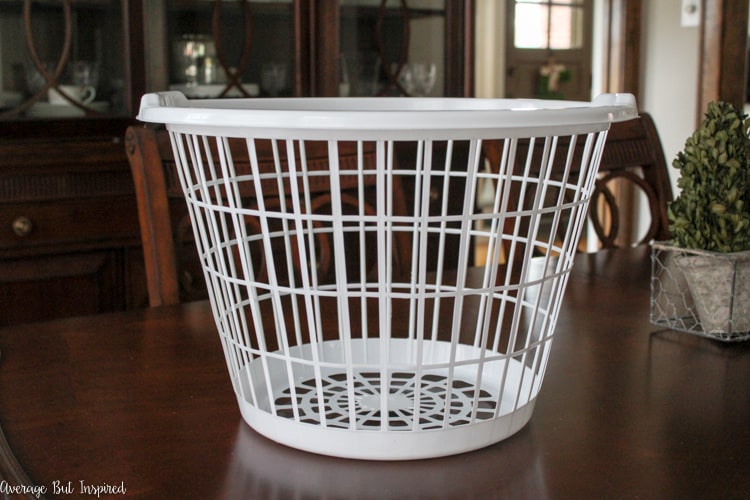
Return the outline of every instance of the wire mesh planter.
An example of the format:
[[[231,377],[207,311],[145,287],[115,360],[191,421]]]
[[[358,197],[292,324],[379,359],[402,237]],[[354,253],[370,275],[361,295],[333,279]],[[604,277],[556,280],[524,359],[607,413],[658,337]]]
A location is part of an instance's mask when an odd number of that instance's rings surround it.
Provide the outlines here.
[[[652,270],[650,319],[652,324],[727,342],[750,340],[750,252],[721,253],[679,248],[663,242],[655,242],[652,246]]]
[[[530,419],[548,361],[553,333],[610,123],[636,117],[634,98],[628,95],[604,95],[590,103],[550,101],[397,98],[223,100],[189,101],[177,92],[144,95],[139,120],[167,124],[233,386],[243,418],[258,432],[278,442],[317,453],[363,459],[415,459],[459,453],[492,444],[517,432]],[[504,158],[497,172],[483,169],[482,142],[493,140],[501,143]],[[474,208],[480,179],[490,180],[495,189],[492,210],[476,214]],[[471,267],[471,242],[476,236],[488,240],[488,259],[483,266]],[[450,199],[460,201],[461,213],[448,211]]]

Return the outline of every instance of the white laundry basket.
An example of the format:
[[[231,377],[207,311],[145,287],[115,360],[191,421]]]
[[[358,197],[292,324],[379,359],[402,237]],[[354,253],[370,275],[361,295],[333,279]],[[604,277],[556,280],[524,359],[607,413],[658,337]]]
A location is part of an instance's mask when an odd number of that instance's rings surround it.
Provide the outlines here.
[[[561,301],[581,232],[609,124],[637,116],[632,95],[602,95],[591,103],[527,100],[354,98],[187,100],[181,93],[169,92],[144,95],[138,119],[167,125],[231,379],[244,420],[259,433],[292,447],[335,456],[381,460],[435,457],[476,449],[509,437],[528,422],[542,382]],[[490,182],[495,201],[487,212],[474,211],[479,185]],[[501,154],[500,168],[486,169],[481,151],[489,140]],[[487,242],[487,262],[472,267],[473,241]]]

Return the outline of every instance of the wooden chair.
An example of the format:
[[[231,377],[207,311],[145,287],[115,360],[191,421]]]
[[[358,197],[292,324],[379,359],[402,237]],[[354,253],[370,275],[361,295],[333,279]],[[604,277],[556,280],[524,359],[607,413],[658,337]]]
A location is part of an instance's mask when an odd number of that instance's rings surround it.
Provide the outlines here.
[[[202,271],[193,239],[193,234],[168,135],[165,129],[146,126],[131,126],[126,133],[126,150],[132,173],[137,201],[150,307],[206,298],[207,294]],[[325,143],[307,143],[306,154],[309,168],[327,168],[328,154]],[[403,267],[410,257],[410,240],[403,231],[394,237],[394,256],[396,269]],[[356,176],[341,176],[342,203],[347,203],[350,209],[356,209],[358,182]],[[330,190],[327,180],[311,182],[310,190],[314,197],[313,210],[330,202]],[[322,241],[318,250],[319,273],[332,272],[330,246]],[[239,140],[231,150],[237,170],[250,167],[246,149]],[[355,144],[340,144],[340,165],[356,161],[357,155]],[[269,142],[268,150],[260,143],[259,151],[261,170],[274,164]],[[403,196],[394,195],[394,213],[406,214]],[[374,149],[365,146],[365,168],[372,168],[375,160]],[[375,176],[365,176],[366,190],[374,194]],[[347,257],[347,266],[357,267],[359,259]],[[402,191],[398,176],[394,176],[394,190]],[[264,189],[276,189],[274,183],[264,183]],[[364,210],[371,210],[372,206],[366,206]],[[249,198],[248,206],[254,202]],[[367,192],[364,200],[369,200]],[[251,228],[259,231],[259,226]]]
[[[667,205],[672,199],[672,191],[662,145],[651,116],[643,111],[637,119],[612,124],[607,139],[589,209],[588,216],[601,248],[610,248],[645,243],[654,239],[667,239],[669,235]],[[644,236],[637,237],[627,234],[631,228],[638,199],[637,192],[643,193],[649,211],[650,221]],[[492,172],[498,173],[502,153],[499,141],[484,141],[483,151]],[[520,145],[517,158],[525,158],[524,145]],[[565,148],[558,148],[558,154],[564,154]],[[520,193],[514,192],[513,199],[518,199]],[[629,207],[627,211],[621,209],[625,206]]]
[[[652,118],[648,113],[641,112],[639,118],[613,124],[609,132],[592,201],[589,217],[603,248],[611,248],[635,243],[640,244],[655,240],[669,239],[669,224],[667,216],[667,205],[673,198],[672,190],[665,156],[658,133]],[[620,223],[624,220],[619,212],[616,198],[611,187],[615,180],[642,192],[647,202],[650,218],[648,229],[643,236],[633,241],[628,241],[627,236],[620,234]]]

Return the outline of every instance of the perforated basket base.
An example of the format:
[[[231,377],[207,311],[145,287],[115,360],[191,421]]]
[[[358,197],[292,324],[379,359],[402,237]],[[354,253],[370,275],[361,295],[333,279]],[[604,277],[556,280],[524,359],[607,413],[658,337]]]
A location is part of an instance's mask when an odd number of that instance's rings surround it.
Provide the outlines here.
[[[249,425],[261,434],[275,441],[298,449],[339,457],[380,460],[420,459],[456,454],[480,448],[503,440],[522,428],[531,416],[538,387],[530,370],[514,360],[496,359],[483,365],[481,387],[476,387],[477,369],[475,364],[457,365],[450,371],[444,362],[451,346],[444,342],[422,342],[423,364],[444,366],[421,373],[399,368],[413,353],[416,343],[409,340],[390,340],[388,345],[393,368],[385,370],[387,381],[383,382],[382,372],[375,367],[379,354],[379,340],[353,340],[351,352],[356,369],[321,368],[319,380],[314,375],[311,365],[295,366],[294,389],[289,386],[288,364],[278,359],[267,359],[265,365],[257,360],[244,369],[238,401],[243,417]],[[335,364],[336,352],[343,352],[339,341],[323,345],[325,365]],[[478,359],[479,350],[469,346],[458,346],[456,360]],[[293,355],[309,359],[310,345],[293,349]],[[267,369],[273,386],[273,402],[271,406],[264,375]],[[252,380],[257,406],[250,403],[250,380]],[[382,415],[383,389],[386,393],[387,416]],[[498,392],[501,385],[505,387],[498,407]],[[449,393],[450,399],[447,412],[446,399]]]

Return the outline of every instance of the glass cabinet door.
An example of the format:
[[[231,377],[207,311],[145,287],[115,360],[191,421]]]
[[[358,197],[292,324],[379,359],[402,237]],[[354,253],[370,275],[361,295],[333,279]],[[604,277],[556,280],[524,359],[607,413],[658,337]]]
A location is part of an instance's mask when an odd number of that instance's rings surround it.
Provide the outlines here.
[[[472,88],[470,77],[472,70],[465,46],[470,42],[471,0],[6,0],[0,0],[0,121],[61,118],[133,117],[142,93],[176,89],[194,98],[208,97],[406,95],[457,96]]]
[[[123,26],[124,3],[120,0],[58,1],[18,1],[0,1],[0,120],[48,119],[105,115],[124,115],[128,113],[125,95],[125,30]]]
[[[167,28],[156,32],[165,35],[158,45],[167,48],[166,82],[152,84],[158,91],[165,87],[181,91],[189,97],[220,97],[291,96],[299,93],[295,86],[297,69],[295,49],[295,10],[293,0],[272,0],[258,1],[238,0],[228,1],[206,0],[169,0],[167,4],[164,22]]]
[[[340,63],[341,82],[339,86],[339,96],[364,96],[375,95],[444,96],[444,87],[446,32],[446,0],[341,0],[339,22]]]
[[[446,48],[451,46],[449,35],[462,42],[461,35],[446,20],[451,9],[457,12],[463,3],[444,0],[170,0],[163,12],[163,20],[146,19],[153,49],[146,54],[151,68],[148,89],[178,89],[190,97],[264,96],[302,96],[427,95],[438,96],[446,94]],[[155,0],[146,0],[143,11],[153,13],[162,2]],[[168,47],[160,57],[158,47]]]

